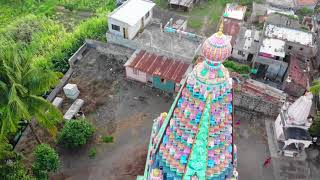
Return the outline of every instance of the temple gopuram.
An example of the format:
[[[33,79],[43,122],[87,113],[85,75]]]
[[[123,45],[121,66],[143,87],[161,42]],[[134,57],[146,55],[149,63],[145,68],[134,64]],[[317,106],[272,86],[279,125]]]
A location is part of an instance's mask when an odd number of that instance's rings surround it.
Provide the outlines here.
[[[222,26],[219,31],[205,41],[202,47],[202,55],[205,60],[195,66],[193,70],[186,79],[168,113],[162,113],[155,121],[153,125],[148,152],[144,175],[137,178],[139,180],[191,180],[195,179],[202,180],[235,180],[239,177],[236,168],[237,162],[236,151],[236,147],[233,142],[233,101],[232,80],[227,69],[222,64],[230,55],[232,49],[229,38],[222,33]]]

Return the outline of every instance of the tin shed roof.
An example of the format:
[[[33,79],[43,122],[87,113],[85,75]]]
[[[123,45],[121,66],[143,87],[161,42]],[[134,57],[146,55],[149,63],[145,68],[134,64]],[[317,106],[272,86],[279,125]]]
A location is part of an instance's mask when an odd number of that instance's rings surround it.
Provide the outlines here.
[[[135,56],[131,62],[125,64],[125,66],[127,66],[149,74],[155,75],[168,80],[171,80],[177,83],[181,83],[180,82],[187,71],[187,70],[191,65],[176,59],[169,58],[164,56],[160,56],[156,54],[147,52],[144,50],[140,50],[139,52],[133,55],[134,56]]]

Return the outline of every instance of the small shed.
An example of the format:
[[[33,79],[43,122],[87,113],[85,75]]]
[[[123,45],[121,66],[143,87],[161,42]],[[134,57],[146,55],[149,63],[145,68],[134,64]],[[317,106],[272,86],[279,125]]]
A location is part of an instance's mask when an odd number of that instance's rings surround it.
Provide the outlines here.
[[[108,18],[108,28],[110,33],[120,36],[126,39],[133,39],[139,31],[143,30],[146,25],[151,21],[152,17],[152,10],[155,5],[153,2],[145,0],[129,0],[125,2],[111,13]]]
[[[200,2],[200,0],[169,0],[168,2],[168,6],[171,8],[177,9],[181,9],[185,11],[190,11],[193,7],[193,5]]]
[[[144,50],[137,50],[129,59],[125,64],[126,72],[126,78],[139,81],[143,83],[146,83],[152,86],[170,93],[177,92],[180,88],[182,84],[182,80],[186,77],[186,74],[192,70],[192,65],[179,60],[163,56],[160,56],[156,54],[147,52]]]

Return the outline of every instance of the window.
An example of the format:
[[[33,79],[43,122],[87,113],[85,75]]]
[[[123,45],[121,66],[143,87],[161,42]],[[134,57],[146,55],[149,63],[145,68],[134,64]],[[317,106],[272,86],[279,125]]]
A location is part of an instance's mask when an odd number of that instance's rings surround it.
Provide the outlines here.
[[[112,24],[112,30],[119,31],[120,31],[120,26]]]
[[[161,83],[166,83],[166,80],[162,78],[161,77],[161,81],[160,79]]]
[[[288,49],[291,50],[292,48],[292,46],[289,46]]]
[[[146,20],[150,15],[150,12],[147,12],[147,14],[145,16]]]
[[[303,48],[300,48],[300,51],[303,51]]]
[[[238,51],[238,55],[242,55],[244,53],[242,51]]]
[[[133,74],[138,75],[139,75],[139,70],[135,69],[133,69]]]

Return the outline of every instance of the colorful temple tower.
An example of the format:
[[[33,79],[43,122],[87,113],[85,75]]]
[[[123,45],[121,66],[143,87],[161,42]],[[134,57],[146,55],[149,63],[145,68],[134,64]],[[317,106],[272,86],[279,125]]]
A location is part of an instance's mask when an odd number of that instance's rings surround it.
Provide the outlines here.
[[[222,32],[221,26],[219,32],[215,33],[204,42],[202,49],[202,55],[206,60],[196,65],[193,70],[188,76],[183,86],[179,92],[171,108],[168,113],[163,113],[155,120],[152,131],[145,170],[144,176],[140,176],[136,179],[153,180],[176,180],[181,179],[190,180],[194,179],[205,180],[207,179],[214,180],[237,179],[238,174],[235,167],[237,163],[236,152],[236,148],[233,142],[233,101],[232,80],[227,69],[223,66],[222,62],[231,55],[231,47],[229,39]]]

